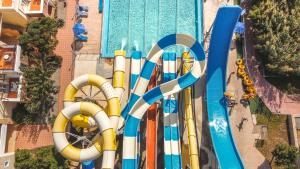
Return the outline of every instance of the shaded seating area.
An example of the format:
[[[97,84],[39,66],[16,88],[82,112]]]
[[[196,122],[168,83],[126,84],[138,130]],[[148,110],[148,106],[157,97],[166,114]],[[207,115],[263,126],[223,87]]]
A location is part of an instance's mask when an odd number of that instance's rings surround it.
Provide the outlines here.
[[[74,24],[73,28],[73,32],[76,40],[81,41],[87,41],[88,39],[87,34],[86,36],[87,32],[87,31],[85,27],[81,22],[81,18],[88,17],[88,6],[77,5],[76,8],[76,18],[77,22]]]

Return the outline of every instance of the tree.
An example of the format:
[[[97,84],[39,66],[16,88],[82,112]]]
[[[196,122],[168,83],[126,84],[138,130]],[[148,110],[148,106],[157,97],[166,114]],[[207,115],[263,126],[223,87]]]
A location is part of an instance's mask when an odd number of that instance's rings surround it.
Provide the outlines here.
[[[257,53],[257,57],[262,61],[267,72],[278,75],[285,76],[294,76],[292,75],[300,76],[300,19],[300,0],[253,0],[252,2],[253,4],[249,14],[252,24],[252,29],[255,36],[253,36],[255,43],[255,48]]]
[[[20,70],[22,71],[25,83],[24,87],[26,92],[25,103],[24,105],[26,109],[31,115],[26,117],[31,117],[33,122],[41,119],[45,120],[51,109],[55,103],[55,96],[58,92],[58,86],[55,85],[55,81],[52,80],[52,76],[57,70],[61,65],[61,57],[55,54],[54,51],[57,45],[58,41],[56,37],[59,28],[61,28],[64,24],[63,20],[58,20],[48,17],[44,17],[39,19],[34,20],[29,23],[26,30],[24,34],[19,37],[19,43],[22,49],[22,61],[27,64],[21,64]]]
[[[290,169],[295,168],[295,164],[297,156],[299,153],[298,149],[292,146],[290,146],[286,144],[278,144],[272,152],[273,157],[272,160],[275,159],[275,164],[278,166],[282,166],[288,169]]]

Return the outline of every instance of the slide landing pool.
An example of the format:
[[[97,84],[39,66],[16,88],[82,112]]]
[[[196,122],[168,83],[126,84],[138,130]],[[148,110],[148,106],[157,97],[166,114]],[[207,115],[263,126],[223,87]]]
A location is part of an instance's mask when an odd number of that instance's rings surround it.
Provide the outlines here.
[[[203,38],[202,34],[202,0],[104,0],[102,43],[101,47],[102,57],[113,57],[114,50],[118,50],[121,48],[126,50],[127,56],[130,57],[133,51],[137,50],[142,52],[142,56],[145,57],[154,44],[156,44],[158,40],[170,34],[178,33],[190,35],[201,42]],[[176,50],[178,55],[181,55],[183,48],[175,47],[171,47],[169,51],[175,52]]]

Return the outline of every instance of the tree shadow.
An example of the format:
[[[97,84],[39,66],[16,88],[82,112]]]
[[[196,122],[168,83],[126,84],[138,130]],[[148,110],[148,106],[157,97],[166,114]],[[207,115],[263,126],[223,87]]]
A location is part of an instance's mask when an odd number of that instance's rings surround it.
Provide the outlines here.
[[[270,162],[266,160],[261,164],[259,165],[258,169],[271,169],[271,167],[269,163]]]
[[[36,144],[38,140],[40,134],[42,130],[48,130],[46,131],[50,132],[50,128],[46,125],[21,125],[17,127],[18,134],[16,140],[19,137],[27,138],[27,142],[29,142],[33,144]]]

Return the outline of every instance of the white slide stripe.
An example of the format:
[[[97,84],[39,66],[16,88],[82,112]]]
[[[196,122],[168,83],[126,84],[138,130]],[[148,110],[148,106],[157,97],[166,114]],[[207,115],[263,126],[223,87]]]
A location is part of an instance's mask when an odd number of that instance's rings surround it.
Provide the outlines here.
[[[166,112],[163,113],[164,119],[164,126],[169,126],[176,127],[178,126],[177,121],[178,123],[178,117],[177,113],[164,113]]]
[[[134,94],[139,95],[137,96],[142,96],[145,92],[148,84],[149,82],[150,81],[142,77],[140,77],[137,82],[134,90]]]
[[[94,117],[99,127],[100,133],[105,130],[110,129],[108,128],[112,128],[111,122],[108,117],[106,113],[103,111],[99,111]]]
[[[141,59],[131,59],[131,74],[139,75],[141,71]]]
[[[115,151],[104,151],[103,154],[102,164],[102,168],[112,169],[114,168],[115,156]]]
[[[112,98],[117,97],[117,94],[116,96],[115,91],[111,84],[108,82],[106,82],[102,84],[101,88],[107,100],[111,99]]]
[[[178,141],[174,140],[164,140],[164,153],[167,155],[172,155],[170,154],[176,155],[180,155],[181,149],[180,151],[180,147],[178,147],[179,143]]]
[[[61,152],[65,147],[69,145],[69,143],[67,139],[66,140],[66,136],[65,133],[53,133],[53,137],[55,148],[56,146],[57,151]]]
[[[173,61],[169,60],[168,63],[169,61],[169,65],[168,72],[171,73],[177,73],[177,71],[176,64],[177,60]]]
[[[94,145],[90,147],[85,149],[82,149],[80,153],[80,161],[86,161],[88,160],[97,158],[100,154],[99,152]]]
[[[160,89],[163,95],[164,96],[168,96],[181,90],[182,90],[179,85],[177,80],[176,79],[171,81],[170,81],[166,83],[164,83],[160,85]]]
[[[145,110],[146,112],[147,110],[150,106],[142,97],[141,100],[142,101],[136,102],[137,105],[132,108],[129,114],[133,114],[131,115],[136,118],[141,119],[144,114]]]
[[[136,159],[137,155],[135,150],[136,148],[136,137],[126,137],[126,135],[123,139],[123,159]]]
[[[176,43],[181,45],[185,44],[186,47],[190,48],[195,44],[196,40],[194,38],[190,38],[190,37],[183,34],[176,34]]]
[[[163,73],[168,73],[169,71],[169,65],[167,60],[163,60]]]
[[[123,56],[115,56],[115,60],[114,71],[121,71],[125,72],[125,57]]]
[[[86,74],[81,76],[80,76],[73,80],[71,83],[74,87],[78,89],[84,86],[88,83],[88,75]]]
[[[64,116],[70,120],[72,117],[80,113],[79,111],[80,109],[80,105],[81,103],[79,102],[77,102],[73,104],[72,105],[65,108],[61,111]]]

